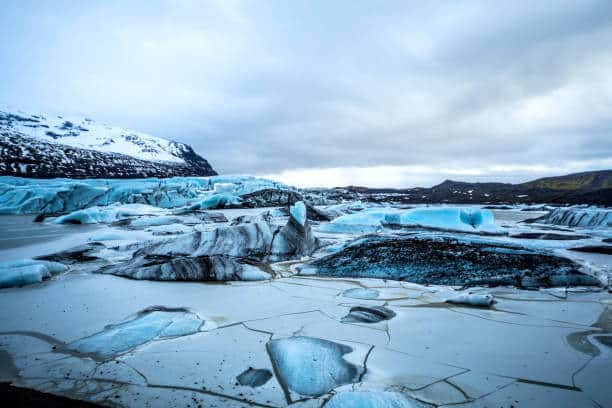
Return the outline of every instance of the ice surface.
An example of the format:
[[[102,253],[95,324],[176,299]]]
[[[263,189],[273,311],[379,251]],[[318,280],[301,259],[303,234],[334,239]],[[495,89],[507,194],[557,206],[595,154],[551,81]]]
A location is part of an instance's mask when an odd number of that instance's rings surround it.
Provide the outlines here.
[[[135,318],[126,322],[109,326],[104,330],[89,337],[68,344],[66,348],[85,355],[89,355],[96,358],[105,359],[123,353],[157,338],[180,336],[191,334],[197,332],[204,322],[193,314],[182,310],[175,310],[151,309],[142,312]]]
[[[342,392],[334,395],[325,406],[327,408],[418,408],[424,406],[398,392],[382,391],[354,391],[352,392]]]
[[[352,352],[352,347],[322,339],[299,336],[268,341],[267,347],[281,382],[289,389],[302,395],[313,396],[320,396],[340,385],[357,381],[363,369],[350,363],[343,358],[344,355]]]
[[[27,260],[0,262],[0,288],[19,286],[42,282],[43,279],[49,278],[53,275],[66,271],[68,267],[60,263],[47,261]]]
[[[294,204],[290,209],[290,213],[293,218],[294,218],[296,222],[302,226],[304,226],[306,222],[306,215],[307,213],[305,204],[301,201],[299,201]]]
[[[359,288],[355,288],[351,289],[348,289],[343,292],[342,296],[350,298],[359,299],[369,300],[378,298],[381,293],[377,290],[373,289]]]

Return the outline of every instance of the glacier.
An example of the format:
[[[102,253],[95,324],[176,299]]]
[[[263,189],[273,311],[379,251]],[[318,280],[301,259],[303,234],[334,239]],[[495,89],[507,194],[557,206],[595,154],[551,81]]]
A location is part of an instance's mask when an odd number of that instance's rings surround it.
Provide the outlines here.
[[[0,214],[61,214],[98,206],[107,206],[113,204],[144,204],[162,208],[175,208],[199,204],[207,208],[223,199],[227,199],[231,202],[237,202],[240,196],[267,189],[295,192],[294,188],[275,181],[249,176],[178,177],[167,179],[158,179],[154,178],[121,180],[113,179],[27,179],[9,176],[0,176]],[[216,184],[222,184],[224,191],[221,196],[215,196],[215,188]]]

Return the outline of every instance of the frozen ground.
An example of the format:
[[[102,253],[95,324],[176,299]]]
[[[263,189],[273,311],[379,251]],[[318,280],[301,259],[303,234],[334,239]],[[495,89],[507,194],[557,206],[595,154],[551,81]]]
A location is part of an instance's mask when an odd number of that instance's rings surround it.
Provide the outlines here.
[[[5,262],[61,252],[55,259],[69,268],[40,283],[0,290],[0,376],[16,385],[114,407],[242,407],[246,406],[347,407],[612,407],[609,376],[612,371],[612,297],[608,290],[612,256],[603,254],[568,250],[573,247],[603,245],[611,233],[608,227],[586,228],[519,222],[547,214],[514,210],[493,210],[494,221],[485,217],[489,234],[440,231],[419,217],[419,225],[374,226],[378,238],[419,235],[450,235],[467,242],[520,245],[525,249],[570,258],[602,283],[598,286],[542,287],[537,290],[523,290],[507,285],[493,287],[422,285],[391,279],[343,278],[298,274],[299,269],[338,251],[363,234],[373,232],[327,227],[328,222],[304,221],[306,210],[299,206],[290,211],[270,208],[234,209],[188,212],[165,209],[159,213],[82,225],[56,224],[54,216],[35,224],[29,215],[0,216],[0,259]],[[184,237],[220,235],[230,238],[196,243],[200,252],[269,248],[267,253],[250,252],[252,267],[265,268],[268,279],[258,281],[186,282],[135,280],[98,272],[115,265],[132,265],[139,255],[160,257],[164,252],[176,254],[195,242]],[[266,237],[249,235],[250,227],[263,221],[274,231],[284,231],[288,244],[266,243]],[[319,248],[307,255],[286,251],[295,239],[310,239],[305,226],[310,226]],[[345,216],[367,210],[349,206],[320,207],[321,211],[340,211]],[[217,232],[234,223],[244,229]],[[218,186],[219,193],[226,194],[232,186]],[[478,208],[462,207],[470,215]],[[393,206],[384,213],[403,211]],[[297,226],[288,219],[293,212]],[[81,252],[72,248],[86,245]]]

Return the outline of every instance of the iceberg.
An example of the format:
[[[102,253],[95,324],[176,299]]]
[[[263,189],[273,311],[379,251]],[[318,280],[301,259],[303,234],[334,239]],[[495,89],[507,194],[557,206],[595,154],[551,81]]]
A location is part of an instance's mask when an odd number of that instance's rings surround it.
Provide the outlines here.
[[[164,210],[152,206],[140,204],[115,204],[108,206],[97,206],[75,211],[57,218],[52,222],[58,224],[86,224],[109,223],[128,218],[146,215],[158,215],[163,214]],[[163,221],[166,217],[156,217],[155,220]]]
[[[473,306],[481,306],[486,307],[491,306],[494,302],[493,296],[489,294],[461,294],[450,298],[445,301],[447,303],[459,304],[463,304]]]
[[[235,225],[218,227],[211,230],[197,231],[151,243],[136,251],[129,261],[106,267],[101,272],[135,279],[197,281],[265,280],[272,278],[262,263],[265,260],[287,260],[311,255],[319,244],[308,223],[300,225],[291,217],[285,226],[272,225],[267,219],[270,214],[264,213]]]
[[[469,232],[473,232],[491,234],[503,234],[504,230],[496,225],[492,211],[475,208],[441,207],[429,207],[427,208],[417,208],[399,213],[391,213],[386,216],[383,222],[385,224],[406,227],[418,227],[436,229],[448,231]]]
[[[538,218],[525,221],[531,223],[538,223],[558,225],[570,227],[591,228],[608,228],[612,227],[612,209],[606,208],[573,206],[566,208],[557,208],[553,210],[548,214]]]
[[[56,274],[66,271],[69,267],[57,262],[33,260],[19,260],[21,261],[0,262],[0,288],[4,288],[20,286],[42,282],[45,279],[47,279]]]
[[[320,231],[328,233],[353,233],[357,234],[362,233],[373,233],[383,229],[382,222],[390,215],[394,214],[398,211],[390,208],[369,208],[356,213],[341,216],[328,223],[321,226]]]
[[[321,232],[336,233],[372,233],[381,230],[384,226],[395,227],[416,227],[449,231],[466,232],[484,234],[502,234],[506,233],[501,227],[497,226],[491,211],[474,208],[442,207],[413,208],[403,211],[392,208],[372,208],[363,210],[357,213],[349,214],[339,217],[319,228]]]

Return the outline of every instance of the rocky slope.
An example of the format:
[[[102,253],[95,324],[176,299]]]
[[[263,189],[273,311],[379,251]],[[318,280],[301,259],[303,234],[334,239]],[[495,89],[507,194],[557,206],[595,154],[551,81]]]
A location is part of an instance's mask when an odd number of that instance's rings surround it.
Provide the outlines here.
[[[53,117],[19,114],[0,111],[0,175],[43,178],[63,177],[76,178],[125,178],[148,177],[207,176],[217,174],[206,160],[193,151],[190,146],[145,134],[97,123],[90,119],[67,119],[61,116]]]

